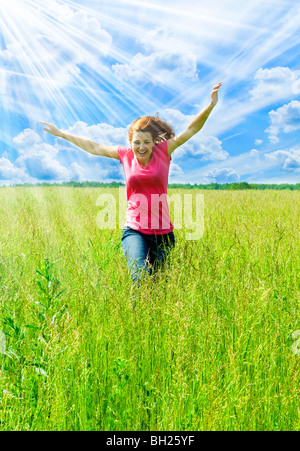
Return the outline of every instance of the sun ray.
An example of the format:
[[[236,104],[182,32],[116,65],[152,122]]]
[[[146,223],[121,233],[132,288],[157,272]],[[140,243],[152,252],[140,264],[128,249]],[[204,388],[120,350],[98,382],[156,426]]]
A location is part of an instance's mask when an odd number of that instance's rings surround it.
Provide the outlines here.
[[[72,128],[76,122],[85,122],[87,126],[109,124],[123,130],[138,116],[153,114],[157,111],[163,115],[168,110],[174,110],[170,117],[192,116],[207,102],[212,83],[223,82],[222,94],[227,95],[226,104],[229,111],[214,128],[226,132],[244,116],[258,109],[257,102],[249,104],[251,88],[257,69],[273,64],[274,58],[278,67],[284,53],[286,65],[295,60],[292,44],[296,46],[299,42],[297,31],[299,20],[299,8],[289,0],[254,0],[246,5],[233,0],[188,0],[184,2],[177,0],[162,2],[158,0],[101,0],[87,0],[83,2],[76,0],[11,0],[0,0],[0,90],[1,102],[0,111],[4,140],[9,153],[13,147],[13,139],[28,128],[39,134],[41,130],[38,120],[47,120],[64,129]],[[17,149],[13,154],[12,161],[17,158]],[[1,151],[7,156],[5,145]],[[224,97],[219,100],[221,108]]]
[[[111,82],[113,74],[101,65],[100,56],[95,63],[96,69],[101,70],[98,74],[93,67],[83,61],[85,74],[82,74],[79,68],[81,62],[74,61],[73,69],[77,70],[76,74],[66,71],[64,79],[58,80],[57,75],[61,69],[58,61],[54,59],[46,45],[44,36],[49,36],[53,41],[58,35],[65,49],[71,49],[74,54],[85,54],[86,60],[94,54],[105,53],[98,41],[77,29],[72,24],[62,23],[56,19],[54,12],[46,8],[42,10],[38,8],[39,2],[32,0],[25,0],[21,3],[13,0],[14,8],[18,5],[18,14],[12,15],[12,9],[6,9],[2,22],[3,36],[7,46],[7,52],[13,53],[14,49],[18,48],[18,56],[6,71],[6,75],[17,82],[22,81],[22,86],[26,86],[20,99],[20,105],[26,106],[30,105],[30,98],[35,100],[46,111],[49,100],[55,99],[55,110],[59,117],[71,116],[74,120],[78,120],[80,116],[77,108],[74,104],[75,100],[68,98],[63,92],[65,87],[76,90],[78,97],[84,105],[84,98],[88,104],[98,105],[100,110],[105,111],[106,117],[121,117],[119,113],[112,109],[109,101],[103,102],[103,93],[110,93],[130,111],[135,112],[139,104],[143,104],[147,110],[154,110],[154,103],[148,100],[133,86],[127,86],[123,91],[119,91]],[[127,53],[116,48],[111,48],[109,57],[114,59],[120,63],[130,63],[130,57]],[[37,15],[40,20],[36,27],[41,39],[23,38],[29,36],[28,23],[36,22]],[[97,89],[91,89],[86,82],[85,75],[95,78]],[[95,14],[91,17],[103,18],[102,14]],[[87,8],[77,8],[76,11],[87,11]],[[66,3],[74,7],[71,1]],[[67,76],[71,79],[66,83]],[[124,114],[123,121],[127,119]],[[134,27],[129,27],[131,32]]]

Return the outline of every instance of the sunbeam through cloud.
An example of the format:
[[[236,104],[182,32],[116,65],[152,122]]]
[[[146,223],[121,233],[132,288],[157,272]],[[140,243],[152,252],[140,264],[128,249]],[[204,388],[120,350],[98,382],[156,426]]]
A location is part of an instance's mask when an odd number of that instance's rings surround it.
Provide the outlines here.
[[[207,180],[273,181],[299,183],[299,160],[295,154],[300,138],[299,118],[300,84],[299,52],[300,48],[300,5],[291,0],[274,1],[256,0],[241,2],[234,0],[224,2],[220,0],[152,1],[62,0],[11,0],[7,2],[0,0],[0,110],[2,129],[0,144],[0,185],[30,182],[74,180],[82,179],[123,181],[118,162],[107,162],[101,157],[92,158],[43,132],[39,120],[49,121],[66,130],[74,130],[100,141],[105,138],[108,144],[127,145],[127,128],[136,117],[158,113],[179,132],[198,111],[207,104],[211,87],[222,80],[218,107],[213,113],[200,135],[175,153],[171,177],[184,183],[195,183]],[[37,137],[29,155],[25,155],[19,141],[26,136]],[[278,155],[288,155],[290,159],[284,164]],[[255,172],[252,163],[256,154]]]

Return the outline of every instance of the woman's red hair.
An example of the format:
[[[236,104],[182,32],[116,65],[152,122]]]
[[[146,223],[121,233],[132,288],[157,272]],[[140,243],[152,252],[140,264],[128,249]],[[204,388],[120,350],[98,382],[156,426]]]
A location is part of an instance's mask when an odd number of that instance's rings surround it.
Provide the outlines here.
[[[153,140],[156,144],[163,141],[167,140],[175,136],[174,131],[172,127],[162,120],[157,116],[149,116],[141,117],[137,119],[132,123],[128,133],[129,141],[131,145],[132,140],[132,136],[135,131],[150,132]]]

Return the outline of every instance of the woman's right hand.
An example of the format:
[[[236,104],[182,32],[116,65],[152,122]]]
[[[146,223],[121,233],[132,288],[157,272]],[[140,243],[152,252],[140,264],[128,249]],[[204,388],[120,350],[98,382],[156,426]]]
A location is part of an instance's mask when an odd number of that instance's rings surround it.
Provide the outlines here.
[[[42,121],[39,121],[40,123],[45,124],[48,128],[49,129],[45,128],[42,129],[53,135],[58,137],[62,137],[62,133],[57,127],[50,123]]]
[[[218,102],[218,91],[220,87],[222,84],[221,82],[219,83],[213,87],[211,94],[211,102],[212,106],[215,106]]]

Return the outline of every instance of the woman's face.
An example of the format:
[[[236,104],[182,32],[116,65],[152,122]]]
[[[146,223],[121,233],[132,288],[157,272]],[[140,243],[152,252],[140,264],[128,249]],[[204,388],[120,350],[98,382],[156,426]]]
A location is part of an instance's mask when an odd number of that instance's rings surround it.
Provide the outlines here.
[[[134,153],[139,161],[143,165],[147,165],[150,161],[152,154],[153,148],[155,144],[153,140],[150,132],[135,131],[132,136],[131,146]]]

